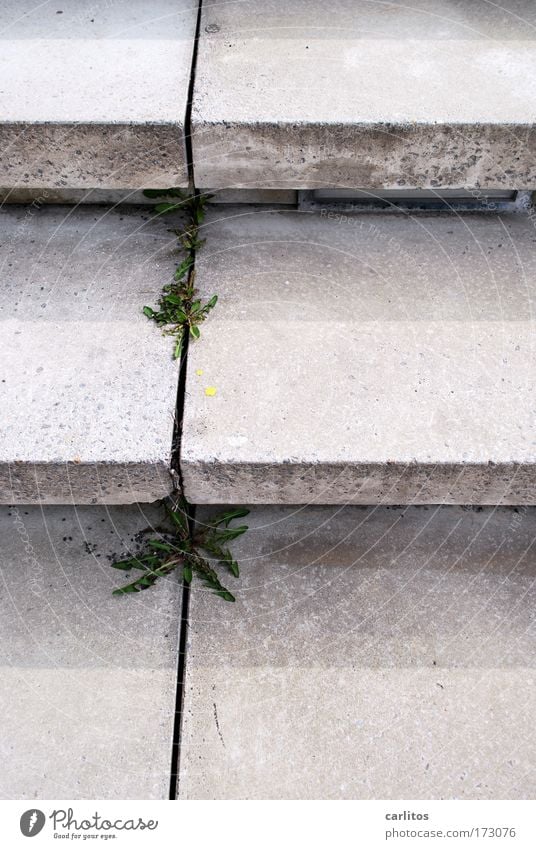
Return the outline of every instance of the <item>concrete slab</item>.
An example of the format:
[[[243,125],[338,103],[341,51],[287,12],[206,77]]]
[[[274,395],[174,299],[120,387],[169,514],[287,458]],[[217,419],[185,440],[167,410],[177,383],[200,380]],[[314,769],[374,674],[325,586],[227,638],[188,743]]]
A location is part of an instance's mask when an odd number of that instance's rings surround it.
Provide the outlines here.
[[[192,116],[192,127],[196,185],[216,187],[318,188],[322,187],[393,188],[458,187],[533,188],[536,181],[536,137],[533,106],[536,96],[536,10],[531,0],[504,0],[500,5],[478,0],[466,4],[455,0],[407,0],[395,3],[377,3],[370,0],[337,0],[329,5],[321,0],[274,1],[246,0],[240,3],[204,4]]]
[[[439,507],[383,508],[254,508],[247,520],[251,530],[233,547],[242,566],[235,605],[216,604],[210,594],[194,586],[191,600],[179,790],[181,799],[260,798],[305,799],[388,798],[530,799],[534,797],[536,742],[533,718],[536,707],[536,648],[534,539],[536,535],[535,509]]]
[[[89,4],[76,0],[58,9],[52,3],[37,5],[30,0],[2,0],[0,7],[0,80],[0,186],[91,188],[153,188],[188,184],[185,141],[185,115],[198,4],[187,0],[157,0],[148,5],[144,0],[116,0],[106,3]]]
[[[98,507],[0,508],[0,584],[2,663],[0,679],[0,706],[2,717],[0,788],[1,798],[44,799],[168,799],[174,714],[181,590],[172,576],[146,593],[121,598],[112,596],[112,589],[120,583],[120,574],[109,566],[110,558],[127,550],[138,531],[158,523],[159,515],[155,508],[140,505],[128,507]]]
[[[405,214],[343,215],[236,207],[225,212],[212,210],[202,231],[208,242],[199,257],[196,280],[204,296],[219,293],[219,303],[189,355],[181,463],[187,497],[196,503],[489,503],[536,503],[536,319],[536,230],[531,215],[412,216]]]
[[[5,348],[0,365],[0,502],[5,503],[127,503],[158,500],[173,489],[170,468],[178,370],[171,357],[170,341],[142,313],[143,304],[155,304],[163,284],[171,280],[177,259],[175,236],[169,232],[170,220],[151,219],[147,210],[111,210],[105,207],[41,207],[37,204],[27,207],[11,207],[0,212],[0,309],[1,335]]]

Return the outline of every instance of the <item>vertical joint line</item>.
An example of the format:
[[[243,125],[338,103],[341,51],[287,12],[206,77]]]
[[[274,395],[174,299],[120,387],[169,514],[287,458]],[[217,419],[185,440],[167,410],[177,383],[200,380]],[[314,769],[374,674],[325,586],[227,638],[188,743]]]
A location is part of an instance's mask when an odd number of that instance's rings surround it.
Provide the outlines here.
[[[202,0],[199,0],[193,47],[188,93],[185,121],[185,140],[188,172],[190,189],[195,192],[195,181],[193,157],[192,144],[192,132],[191,117],[194,92],[196,71],[202,12]]]
[[[181,738],[184,694],[190,595],[190,587],[183,579],[182,584],[182,602],[180,614],[178,652],[177,678],[169,789],[169,799],[174,801],[177,797],[179,778]],[[172,463],[177,479],[180,492],[184,493],[180,459],[186,386],[186,368],[190,334],[186,333],[180,360],[173,445],[172,446]],[[191,117],[202,10],[202,0],[199,0],[197,14],[185,120],[185,138],[189,185],[190,190],[196,195],[200,193],[195,189],[191,131]],[[188,519],[190,535],[193,536],[195,520],[195,507],[189,507]],[[196,257],[194,252],[194,262],[189,276],[194,273]]]

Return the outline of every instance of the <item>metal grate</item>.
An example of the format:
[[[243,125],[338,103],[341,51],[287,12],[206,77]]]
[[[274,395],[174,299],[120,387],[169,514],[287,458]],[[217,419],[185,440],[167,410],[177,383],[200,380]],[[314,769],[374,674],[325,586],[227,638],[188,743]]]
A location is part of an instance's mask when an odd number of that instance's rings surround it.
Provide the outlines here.
[[[299,192],[299,207],[305,209],[334,208],[345,211],[398,211],[402,210],[445,211],[471,211],[497,213],[498,212],[526,210],[530,206],[532,193],[528,191],[505,190],[453,189],[431,190],[400,190],[326,189]]]

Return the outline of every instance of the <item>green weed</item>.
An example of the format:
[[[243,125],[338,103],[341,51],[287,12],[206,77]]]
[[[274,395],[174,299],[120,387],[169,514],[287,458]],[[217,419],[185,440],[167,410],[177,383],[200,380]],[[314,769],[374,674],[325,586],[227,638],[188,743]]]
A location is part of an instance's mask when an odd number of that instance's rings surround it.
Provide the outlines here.
[[[195,339],[199,338],[200,332],[199,326],[206,318],[217,302],[217,294],[204,302],[199,298],[195,285],[195,256],[206,240],[199,238],[199,228],[204,219],[206,204],[210,196],[197,194],[187,195],[179,189],[172,188],[167,190],[147,190],[143,193],[150,198],[166,197],[174,199],[155,205],[153,212],[158,216],[180,211],[186,214],[187,222],[182,230],[174,230],[184,257],[175,270],[173,282],[165,285],[158,303],[158,310],[148,306],[143,306],[143,313],[161,327],[164,333],[174,338],[173,358],[180,359],[183,350],[186,334]]]
[[[137,569],[139,573],[133,581],[113,591],[116,595],[140,592],[153,586],[158,579],[167,575],[180,567],[185,581],[190,584],[195,573],[213,593],[226,601],[235,602],[235,597],[222,583],[215,568],[222,567],[235,578],[239,578],[239,566],[228,547],[228,543],[240,536],[248,529],[246,525],[232,526],[233,520],[245,517],[250,512],[243,508],[231,509],[206,522],[191,534],[186,501],[182,496],[176,496],[165,504],[167,525],[151,531],[151,538],[145,541],[140,552],[133,557],[111,563],[113,568],[127,572]],[[206,555],[211,556],[211,563]]]

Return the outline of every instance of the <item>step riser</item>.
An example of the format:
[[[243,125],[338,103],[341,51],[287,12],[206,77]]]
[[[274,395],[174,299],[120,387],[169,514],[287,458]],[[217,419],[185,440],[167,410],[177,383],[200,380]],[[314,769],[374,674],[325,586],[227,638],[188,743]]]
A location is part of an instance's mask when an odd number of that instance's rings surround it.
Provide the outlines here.
[[[73,189],[105,188],[112,189],[166,188],[170,186],[188,186],[186,151],[179,124],[166,127],[125,125],[121,126],[97,125],[91,126],[78,124],[54,126],[21,124],[0,124],[0,183],[1,187],[31,188],[37,185],[50,189],[66,187]]]
[[[174,483],[169,464],[154,465],[139,463],[133,463],[126,466],[107,464],[52,463],[45,464],[17,463],[10,466],[0,464],[0,504],[38,504],[60,505],[65,504],[100,504],[117,505],[156,501],[164,498],[172,492]]]
[[[196,123],[193,129],[194,178],[197,185],[210,185],[216,188],[249,188],[253,187],[301,189],[315,189],[321,187],[387,189],[416,188],[429,189],[477,187],[481,189],[517,187],[528,190],[536,187],[536,131],[526,125],[498,127],[490,125],[426,126],[407,127],[403,124],[376,127],[314,124],[282,126],[278,124],[247,127],[243,125]]]
[[[194,503],[204,504],[231,503],[278,504],[291,504],[408,505],[444,504],[449,505],[536,505],[536,465],[491,465],[481,466],[451,465],[440,468],[436,466],[392,464],[385,466],[369,466],[361,465],[340,467],[320,463],[316,469],[312,464],[301,465],[289,462],[272,467],[226,464],[199,464],[181,463],[186,496]]]

